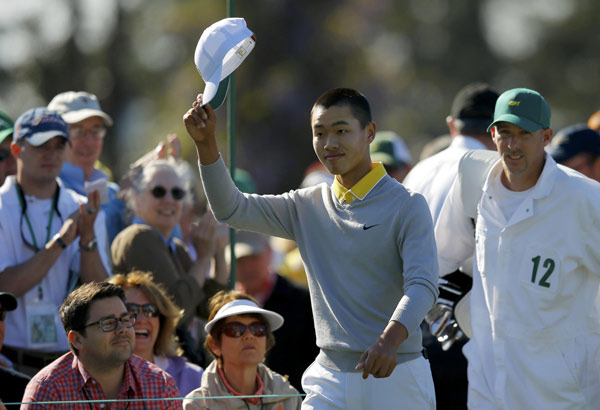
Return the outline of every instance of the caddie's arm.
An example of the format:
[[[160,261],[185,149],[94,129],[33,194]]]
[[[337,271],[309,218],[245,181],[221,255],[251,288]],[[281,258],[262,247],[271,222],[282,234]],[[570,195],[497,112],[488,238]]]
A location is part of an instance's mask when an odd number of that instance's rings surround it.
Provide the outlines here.
[[[210,104],[201,105],[202,99],[202,94],[199,94],[189,110],[184,114],[183,119],[188,133],[195,143],[198,156],[201,165],[209,165],[217,161],[219,157],[219,152],[215,136],[216,124],[216,115]]]
[[[366,379],[370,373],[376,378],[384,378],[390,376],[397,364],[397,352],[400,345],[408,336],[408,331],[404,325],[397,321],[391,320],[386,327],[375,343],[372,344],[362,355],[355,369],[358,370],[363,370],[363,379]]]

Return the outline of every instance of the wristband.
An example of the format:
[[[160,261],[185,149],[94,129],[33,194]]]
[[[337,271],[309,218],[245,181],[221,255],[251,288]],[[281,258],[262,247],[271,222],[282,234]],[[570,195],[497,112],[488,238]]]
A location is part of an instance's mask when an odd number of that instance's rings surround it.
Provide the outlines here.
[[[54,239],[55,243],[56,242],[60,245],[62,249],[64,249],[68,246],[67,245],[59,234],[56,234],[53,239]]]

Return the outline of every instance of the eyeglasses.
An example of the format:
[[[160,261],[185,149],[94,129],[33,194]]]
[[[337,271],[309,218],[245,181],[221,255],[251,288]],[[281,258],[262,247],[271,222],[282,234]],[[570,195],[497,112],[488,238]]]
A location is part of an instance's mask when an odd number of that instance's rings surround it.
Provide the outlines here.
[[[166,195],[167,191],[168,190],[164,187],[159,185],[157,185],[150,191],[153,196],[158,199],[162,198]],[[177,187],[175,187],[170,190],[173,198],[174,199],[178,201],[182,199],[185,195],[186,193],[184,189]]]
[[[8,312],[4,309],[0,308],[0,321],[4,321],[6,317],[6,312]]]
[[[72,139],[79,139],[85,137],[89,133],[94,140],[102,140],[105,136],[107,131],[106,128],[101,126],[88,129],[83,126],[69,126],[69,137]]]
[[[239,322],[231,322],[224,325],[221,330],[221,333],[229,337],[234,338],[240,338],[246,331],[246,329],[250,330],[251,334],[256,337],[261,337],[266,336],[267,331],[267,327],[264,323],[258,322],[253,322],[248,325],[245,325]]]
[[[142,305],[135,303],[126,303],[125,305],[129,313],[137,316],[141,309],[143,313],[146,318],[150,318],[159,317],[160,313],[156,304],[151,303]]]
[[[119,318],[112,317],[108,318],[101,319],[92,323],[88,324],[83,327],[84,329],[91,326],[96,325],[100,325],[101,330],[104,332],[109,332],[114,331],[117,327],[119,322],[128,329],[134,326],[136,321],[136,314],[125,314]]]
[[[5,160],[11,156],[11,152],[7,150],[2,150],[4,149],[0,150],[0,162],[1,162]]]

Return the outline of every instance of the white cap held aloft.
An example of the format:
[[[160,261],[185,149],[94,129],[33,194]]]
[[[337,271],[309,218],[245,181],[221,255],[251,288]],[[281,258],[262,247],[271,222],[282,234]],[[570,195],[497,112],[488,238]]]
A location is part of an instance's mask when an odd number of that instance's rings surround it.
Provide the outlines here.
[[[254,47],[255,43],[252,32],[247,27],[244,18],[226,18],[215,23],[205,29],[200,38],[195,51],[194,62],[206,85],[203,94],[203,105],[210,102],[214,109],[218,108],[223,102],[226,96],[229,83],[229,75],[237,69]]]

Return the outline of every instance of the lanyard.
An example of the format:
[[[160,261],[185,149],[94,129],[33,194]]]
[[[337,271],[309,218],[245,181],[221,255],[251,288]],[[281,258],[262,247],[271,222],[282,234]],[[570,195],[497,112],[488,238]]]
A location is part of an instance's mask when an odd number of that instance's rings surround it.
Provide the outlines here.
[[[21,233],[23,241],[28,247],[32,247],[36,253],[40,251],[40,248],[37,244],[37,240],[27,213],[27,204],[22,187],[17,182],[16,186],[19,200],[21,207],[21,219],[25,217],[33,242],[33,246],[26,241],[22,232],[22,222],[21,225]],[[57,188],[52,199],[52,208],[50,212],[48,224],[46,228],[47,234],[44,244],[48,243],[50,239],[51,233],[53,216],[55,212],[62,221],[62,217],[57,205],[59,195],[60,187],[57,183]]]

